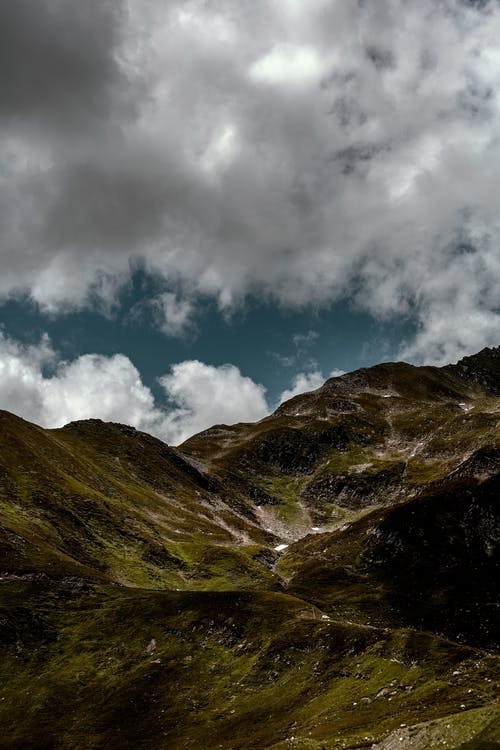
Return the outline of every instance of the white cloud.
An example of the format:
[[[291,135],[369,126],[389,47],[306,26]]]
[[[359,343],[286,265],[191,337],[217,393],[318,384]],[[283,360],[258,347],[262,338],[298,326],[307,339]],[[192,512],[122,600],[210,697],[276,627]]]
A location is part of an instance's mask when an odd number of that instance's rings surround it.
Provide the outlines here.
[[[210,175],[216,177],[220,171],[229,166],[234,158],[236,157],[238,145],[238,137],[236,129],[231,123],[223,125],[217,130],[202,156],[200,162],[203,169]]]
[[[128,424],[157,436],[171,444],[179,444],[191,435],[215,425],[259,421],[272,411],[266,399],[266,389],[241,373],[235,365],[212,366],[194,359],[172,365],[169,372],[159,379],[169,405],[161,409],[155,402],[152,392],[142,381],[140,374],[128,357],[122,354],[108,356],[85,354],[71,361],[61,361],[45,334],[38,345],[24,345],[7,337],[0,331],[0,406],[42,426],[50,428],[60,427],[72,421],[93,418]],[[298,374],[280,397],[280,404],[298,394],[318,388],[326,379],[320,371]],[[328,377],[340,376],[344,371],[334,369]]]
[[[176,408],[167,414],[162,428],[175,444],[181,442],[192,434],[216,424],[231,424],[241,421],[256,421],[269,414],[269,409],[265,396],[265,388],[247,377],[243,376],[237,367],[228,364],[217,367],[205,364],[196,360],[190,360],[171,366],[171,373],[159,379],[169,399],[176,404]]]
[[[94,417],[109,421],[120,421],[145,428],[157,422],[158,418],[151,392],[142,382],[139,374],[128,358],[120,354],[108,357],[92,354],[83,355],[70,362],[60,361],[45,336],[38,346],[25,346],[6,337],[0,333],[0,407],[14,412],[28,419],[47,427],[59,427],[70,421]]]
[[[289,388],[283,391],[280,397],[279,404],[307,391],[315,390],[323,384],[325,379],[320,371],[314,371],[309,373],[300,373],[295,376]]]
[[[48,338],[44,337],[38,346],[24,346],[0,334],[0,408],[4,408],[45,427],[59,427],[73,420],[95,418],[129,424],[156,435],[167,442],[177,444],[192,434],[222,422],[231,423],[257,420],[269,414],[264,388],[242,374],[234,365],[212,366],[196,361],[187,361],[172,366],[171,372],[161,378],[161,383],[171,403],[171,409],[161,409],[156,405],[151,391],[142,381],[138,371],[126,356],[119,354],[109,357],[91,354],[81,356],[71,362],[60,361],[51,347]]]
[[[287,86],[294,85],[309,85],[319,79],[328,62],[321,60],[316,50],[310,47],[286,44],[276,46],[251,66],[249,73],[252,80],[277,85]]]
[[[294,397],[303,393],[314,390],[322,386],[327,378],[318,370],[306,373],[300,373],[295,376],[290,387],[282,392],[279,401],[280,404]],[[344,374],[343,370],[334,369],[330,374],[328,378],[337,377]]]
[[[441,315],[438,307],[429,312],[424,324],[413,340],[402,345],[398,354],[398,358],[407,361],[424,361],[439,365],[443,365],[457,361],[462,357],[464,352],[475,352],[500,340],[500,314],[487,310],[482,309],[479,303],[477,309],[470,307],[461,307],[458,298],[455,305],[446,306]],[[454,308],[456,315],[451,314]]]
[[[339,377],[347,373],[343,370],[335,368],[329,373],[328,378],[334,378]]]
[[[431,361],[498,343],[496,290],[500,286],[498,192],[500,176],[500,56],[500,2],[475,3],[458,0],[385,0],[369,3],[280,0],[257,0],[244,6],[229,2],[127,3],[127,14],[120,13],[121,3],[104,3],[98,12],[73,11],[72,4],[40,0],[28,19],[12,2],[3,10],[2,27],[11,42],[0,76],[3,94],[0,109],[0,299],[26,289],[41,307],[53,312],[92,303],[109,310],[137,263],[181,291],[179,298],[166,298],[160,324],[169,336],[185,330],[190,313],[181,301],[186,290],[193,305],[197,295],[214,295],[221,307],[237,306],[248,293],[260,292],[286,306],[321,305],[355,294],[358,306],[378,317],[411,314],[419,327],[419,336],[402,350],[413,359]],[[459,337],[450,333],[458,313],[463,327]],[[462,262],[454,252],[460,244],[471,248]]]
[[[179,337],[186,333],[193,325],[192,318],[194,311],[194,307],[191,301],[186,298],[180,298],[175,294],[170,292],[166,292],[153,300],[153,307],[158,326],[166,335],[174,337]]]

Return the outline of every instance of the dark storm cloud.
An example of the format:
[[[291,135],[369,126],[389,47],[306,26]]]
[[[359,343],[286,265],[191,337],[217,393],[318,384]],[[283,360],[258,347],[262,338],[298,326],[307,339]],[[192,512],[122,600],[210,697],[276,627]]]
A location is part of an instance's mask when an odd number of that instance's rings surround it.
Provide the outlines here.
[[[75,3],[64,0],[2,0],[0,11],[0,117],[11,119],[47,119],[52,125],[68,119],[72,127],[78,126],[78,121],[93,116],[101,117],[107,114],[120,82],[120,71],[114,54],[123,17],[121,0],[79,0]]]
[[[85,250],[101,247],[109,253],[133,247],[136,242],[140,245],[160,232],[162,214],[169,200],[168,191],[162,188],[161,180],[155,179],[155,174],[145,170],[140,160],[135,163],[129,156],[129,161],[110,169],[108,164],[103,166],[96,164],[75,164],[57,174],[58,189],[48,203],[41,237],[44,246],[56,248],[79,247]],[[180,201],[182,193],[181,186],[176,183],[181,194],[174,197]]]
[[[0,219],[2,223],[0,296],[26,289],[39,304],[52,310],[87,304],[99,295],[112,297],[136,260],[186,297],[165,293],[153,303],[164,331],[185,330],[196,294],[213,294],[225,308],[258,291],[288,306],[319,305],[353,294],[359,305],[379,317],[414,313],[421,328],[418,338],[406,346],[405,356],[438,360],[493,341],[498,335],[499,225],[495,195],[499,177],[500,63],[496,42],[500,33],[500,4],[452,0],[380,0],[376,3],[348,3],[343,0],[270,0],[248,3],[220,2],[70,2],[44,0],[7,0],[0,4]],[[452,251],[457,241],[475,249],[464,258]]]

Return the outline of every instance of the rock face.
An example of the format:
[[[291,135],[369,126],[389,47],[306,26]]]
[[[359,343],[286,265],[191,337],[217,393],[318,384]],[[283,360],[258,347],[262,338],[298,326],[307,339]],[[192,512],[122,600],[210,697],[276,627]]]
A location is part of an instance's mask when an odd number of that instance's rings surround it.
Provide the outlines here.
[[[300,395],[280,406],[274,414],[256,424],[215,429],[189,439],[181,448],[182,452],[200,461],[207,471],[236,492],[245,491],[249,499],[264,491],[275,510],[266,516],[273,529],[282,513],[286,514],[290,536],[294,536],[294,518],[297,523],[297,536],[302,535],[305,515],[312,525],[330,523],[329,529],[340,518],[345,521],[345,510],[355,513],[381,504],[385,506],[418,496],[428,486],[445,481],[456,471],[472,476],[477,470],[470,461],[476,451],[493,449],[498,442],[498,407],[495,388],[500,387],[500,349],[485,351],[444,368],[416,367],[402,363],[388,363],[330,379],[317,391]],[[485,476],[496,472],[490,461],[484,469]]]
[[[477,354],[472,356],[466,357],[461,360],[455,365],[449,365],[442,369],[452,374],[457,374],[465,380],[476,384],[493,395],[500,395],[500,346],[495,348],[486,348]]]
[[[446,747],[458,750],[499,748],[500,616],[500,348],[487,350],[440,369],[391,362],[330,379],[318,390],[292,398],[260,423],[213,427],[174,449],[130,427],[90,420],[47,431],[0,411],[0,638],[3,681],[0,708],[2,747],[9,748],[265,748]]]

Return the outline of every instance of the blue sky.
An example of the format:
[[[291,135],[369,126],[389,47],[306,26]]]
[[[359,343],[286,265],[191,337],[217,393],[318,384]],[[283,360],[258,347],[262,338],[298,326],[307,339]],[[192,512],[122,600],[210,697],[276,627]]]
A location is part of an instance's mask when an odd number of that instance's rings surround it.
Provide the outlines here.
[[[500,222],[498,215],[500,97],[500,4],[491,0],[379,0],[375,3],[334,0],[260,0],[237,4],[229,0],[173,0],[167,4],[147,0],[68,3],[64,0],[3,0],[0,13],[0,405],[48,427],[89,416],[128,422],[174,443],[211,424],[263,418],[283,398],[317,386],[329,375],[390,359],[441,365],[500,342]]]
[[[119,307],[106,315],[96,311],[76,311],[55,315],[41,312],[29,299],[10,300],[0,307],[0,317],[5,335],[25,344],[37,345],[44,334],[48,334],[54,348],[62,360],[72,360],[84,353],[96,353],[102,355],[125,354],[140,371],[144,383],[153,390],[157,399],[161,401],[166,397],[157,379],[166,372],[172,363],[195,359],[211,365],[234,364],[246,375],[266,387],[269,404],[277,406],[282,392],[288,388],[298,373],[320,372],[326,378],[334,370],[348,371],[394,358],[404,337],[410,338],[412,331],[411,319],[380,321],[365,313],[353,309],[348,302],[340,302],[329,308],[291,310],[258,299],[249,299],[243,307],[224,315],[210,298],[202,299],[191,329],[180,336],[166,335],[155,325],[151,315],[137,311],[149,298],[150,285],[142,274],[136,274],[121,296]]]

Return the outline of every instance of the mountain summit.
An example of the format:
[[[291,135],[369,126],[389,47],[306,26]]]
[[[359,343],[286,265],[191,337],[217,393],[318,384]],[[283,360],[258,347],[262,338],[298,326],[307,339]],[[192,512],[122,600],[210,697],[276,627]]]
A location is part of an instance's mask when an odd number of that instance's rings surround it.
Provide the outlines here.
[[[493,395],[500,395],[500,346],[493,348],[485,348],[477,354],[463,358],[455,365],[449,365],[443,369],[457,374],[466,380],[477,384]]]
[[[7,412],[0,412],[0,635],[3,682],[0,704],[3,748],[183,748],[197,750],[246,748],[328,750],[448,747],[455,750],[500,749],[499,661],[500,527],[500,351],[497,347],[441,368],[386,363],[330,379],[315,391],[294,397],[257,424],[218,425],[173,448],[128,426],[89,420],[46,431]]]

